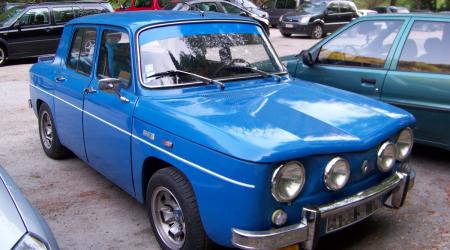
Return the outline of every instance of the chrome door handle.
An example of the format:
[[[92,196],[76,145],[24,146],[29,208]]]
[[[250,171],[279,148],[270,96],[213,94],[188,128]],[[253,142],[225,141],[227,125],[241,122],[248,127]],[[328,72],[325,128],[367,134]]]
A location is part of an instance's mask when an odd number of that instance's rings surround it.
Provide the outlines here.
[[[94,89],[95,88],[89,87],[84,89],[84,93],[88,94],[92,93],[96,93],[98,91]]]
[[[62,77],[57,77],[56,76],[55,81],[60,82],[62,82],[66,80],[66,78]]]

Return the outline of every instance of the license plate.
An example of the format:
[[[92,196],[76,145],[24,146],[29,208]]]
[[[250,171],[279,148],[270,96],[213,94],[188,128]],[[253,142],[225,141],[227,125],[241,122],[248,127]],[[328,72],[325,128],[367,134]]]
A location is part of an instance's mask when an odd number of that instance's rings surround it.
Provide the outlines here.
[[[285,27],[288,28],[292,28],[295,26],[292,24],[285,24]]]
[[[360,205],[346,210],[328,217],[326,220],[326,232],[328,233],[342,228],[361,220],[369,216],[382,206],[381,198],[375,199]]]

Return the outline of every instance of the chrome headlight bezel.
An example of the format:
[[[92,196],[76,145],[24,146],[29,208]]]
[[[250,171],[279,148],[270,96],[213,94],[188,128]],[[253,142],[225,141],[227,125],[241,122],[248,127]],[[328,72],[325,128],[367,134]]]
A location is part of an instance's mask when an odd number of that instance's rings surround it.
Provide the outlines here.
[[[381,172],[385,173],[389,171],[395,166],[397,153],[396,152],[396,145],[388,141],[385,141],[379,148],[377,154],[377,167]]]
[[[40,239],[29,233],[28,233],[24,235],[15,246],[13,249],[14,250],[32,249],[47,250],[48,248],[46,244]]]
[[[396,159],[400,161],[404,161],[405,160],[410,156],[414,143],[414,137],[412,129],[408,127],[399,132],[399,133],[397,137],[395,145],[396,147]]]
[[[276,201],[281,202],[289,202],[296,198],[301,192],[304,186],[306,178],[305,168],[304,168],[303,164],[298,161],[291,161],[281,165],[275,169],[272,175],[271,184],[272,182],[271,192]],[[297,174],[298,181],[297,186],[295,191],[289,194],[289,191],[282,190],[283,187],[279,186],[285,184],[284,181],[286,181],[285,174],[287,174],[287,171],[298,171]],[[290,180],[293,181],[294,179]]]
[[[350,166],[349,162],[345,159],[341,157],[334,157],[334,158],[330,160],[327,164],[325,168],[323,179],[326,188],[332,191],[336,191],[341,189],[346,186],[350,177],[351,173]],[[336,168],[341,167],[337,164],[341,164],[342,162],[344,167],[344,172],[336,172],[337,170]],[[344,179],[340,179],[339,183],[336,182],[337,178],[335,178],[336,174],[340,174]]]

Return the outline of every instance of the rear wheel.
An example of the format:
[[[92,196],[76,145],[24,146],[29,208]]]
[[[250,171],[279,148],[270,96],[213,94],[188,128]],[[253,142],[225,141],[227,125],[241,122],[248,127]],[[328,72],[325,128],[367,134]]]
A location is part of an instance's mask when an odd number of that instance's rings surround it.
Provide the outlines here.
[[[50,109],[46,103],[42,103],[39,109],[39,116],[38,120],[39,124],[40,139],[43,149],[47,156],[51,158],[58,159],[66,157],[70,154],[68,150],[60,143],[59,138],[56,131],[54,120],[51,113]]]
[[[313,28],[310,35],[311,37],[311,38],[315,39],[319,39],[323,37],[324,36],[323,29],[322,25],[318,24],[316,24]]]
[[[147,186],[146,205],[153,232],[159,243],[163,249],[210,249],[212,245],[205,232],[202,225],[194,193],[190,184],[183,174],[171,166],[157,171],[151,178]]]
[[[0,45],[0,66],[3,66],[5,64],[7,56],[7,52],[5,48],[4,47]]]

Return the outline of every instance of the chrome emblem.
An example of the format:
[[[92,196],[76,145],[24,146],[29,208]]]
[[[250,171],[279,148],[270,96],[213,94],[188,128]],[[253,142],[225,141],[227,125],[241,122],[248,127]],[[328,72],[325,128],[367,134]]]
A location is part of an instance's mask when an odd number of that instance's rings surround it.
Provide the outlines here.
[[[155,134],[147,131],[148,130],[144,130],[143,133],[143,135],[151,140],[154,140],[155,138]]]
[[[369,166],[368,162],[369,161],[365,160],[362,165],[361,167],[361,171],[363,175],[367,173]]]

